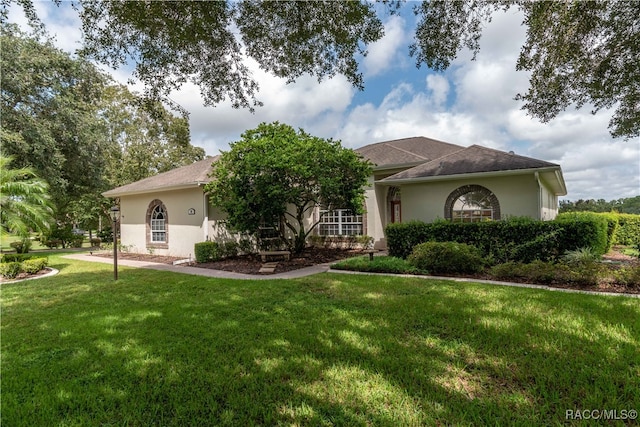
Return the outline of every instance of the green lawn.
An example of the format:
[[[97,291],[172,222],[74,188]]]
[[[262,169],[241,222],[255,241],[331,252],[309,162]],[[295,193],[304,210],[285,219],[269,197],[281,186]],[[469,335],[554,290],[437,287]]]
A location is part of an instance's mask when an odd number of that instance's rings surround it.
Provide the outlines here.
[[[580,409],[640,410],[640,300],[463,283],[341,274],[323,274],[291,281],[230,281],[138,269],[121,269],[119,282],[113,282],[111,265],[81,262],[50,256],[51,265],[62,271],[56,277],[2,286],[2,384],[1,402],[3,426],[67,426],[126,425],[130,426],[261,425],[552,425],[565,423],[565,411]]]

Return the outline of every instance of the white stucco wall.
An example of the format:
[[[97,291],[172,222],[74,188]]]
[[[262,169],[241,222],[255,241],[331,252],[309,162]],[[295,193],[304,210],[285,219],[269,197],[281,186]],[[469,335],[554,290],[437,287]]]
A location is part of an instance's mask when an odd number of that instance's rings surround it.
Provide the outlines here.
[[[203,227],[204,213],[205,209],[202,189],[194,187],[194,188],[120,197],[121,213],[121,240],[123,247],[132,252],[183,257],[193,257],[194,251],[194,244],[205,240],[205,234]],[[151,202],[157,199],[163,202],[167,210],[168,236],[168,249],[148,248],[147,241],[146,213]],[[189,215],[189,209],[195,210],[195,214]]]

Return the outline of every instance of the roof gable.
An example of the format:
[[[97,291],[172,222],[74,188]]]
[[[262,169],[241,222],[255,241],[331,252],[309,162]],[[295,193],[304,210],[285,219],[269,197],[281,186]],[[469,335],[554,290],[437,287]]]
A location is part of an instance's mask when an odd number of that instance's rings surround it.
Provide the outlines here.
[[[464,147],[424,137],[414,137],[381,142],[365,146],[354,150],[380,168],[391,166],[417,164],[427,162],[455,152],[463,149]]]
[[[116,197],[124,195],[167,190],[173,188],[196,186],[210,181],[209,175],[212,170],[211,166],[220,156],[206,158],[188,165],[184,166],[113,189],[102,193],[104,197]]]
[[[560,168],[557,164],[502,151],[475,145],[466,148],[442,157],[395,174],[382,181],[402,180],[431,177],[456,175],[474,173],[480,173],[504,171],[512,171],[530,169],[553,168]]]

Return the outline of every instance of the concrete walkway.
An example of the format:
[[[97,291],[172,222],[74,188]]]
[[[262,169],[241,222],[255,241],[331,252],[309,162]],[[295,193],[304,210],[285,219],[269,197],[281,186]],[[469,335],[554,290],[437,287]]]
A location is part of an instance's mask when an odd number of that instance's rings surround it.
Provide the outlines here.
[[[622,296],[640,299],[640,294],[604,292],[559,288],[542,285],[463,278],[417,275],[362,272],[329,269],[332,262],[299,269],[282,273],[262,275],[245,274],[226,271],[180,265],[172,265],[160,263],[119,259],[117,265],[132,267],[174,272],[209,277],[231,279],[258,280],[289,279],[297,278],[325,272],[348,274],[359,274],[440,280],[447,280],[461,282],[479,283],[495,285],[537,289],[560,292],[613,296]],[[114,259],[84,254],[73,254],[62,257],[77,260],[112,264]]]
[[[174,272],[209,277],[234,279],[257,280],[289,279],[307,276],[328,271],[331,263],[327,263],[276,274],[258,275],[238,273],[226,271],[180,265],[175,265],[122,259],[118,259],[118,265],[132,267]],[[62,257],[77,260],[113,264],[113,259],[85,254],[73,254]]]

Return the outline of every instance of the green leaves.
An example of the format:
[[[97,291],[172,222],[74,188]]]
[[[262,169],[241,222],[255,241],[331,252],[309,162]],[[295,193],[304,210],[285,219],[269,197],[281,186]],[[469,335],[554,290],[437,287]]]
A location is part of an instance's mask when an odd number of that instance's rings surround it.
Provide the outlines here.
[[[363,189],[370,171],[370,166],[351,150],[343,148],[338,141],[328,140],[309,135],[302,130],[296,131],[290,126],[275,122],[270,124],[261,123],[257,128],[244,132],[241,140],[231,144],[231,150],[222,154],[221,158],[214,164],[213,181],[205,188],[210,194],[211,204],[226,212],[228,224],[238,231],[255,233],[263,226],[286,227],[295,237],[295,251],[304,249],[304,242],[313,226],[306,230],[305,223],[309,218],[314,207],[320,205],[332,208],[346,208],[358,212],[362,211]]]
[[[11,169],[10,165],[13,159],[0,155],[0,234],[10,233],[27,237],[32,229],[41,232],[47,230],[53,221],[53,211],[50,200],[47,183],[37,177],[33,169],[25,168]]]

